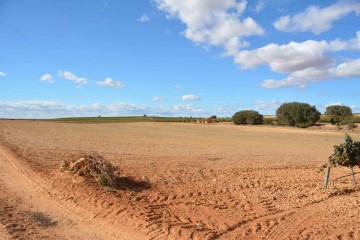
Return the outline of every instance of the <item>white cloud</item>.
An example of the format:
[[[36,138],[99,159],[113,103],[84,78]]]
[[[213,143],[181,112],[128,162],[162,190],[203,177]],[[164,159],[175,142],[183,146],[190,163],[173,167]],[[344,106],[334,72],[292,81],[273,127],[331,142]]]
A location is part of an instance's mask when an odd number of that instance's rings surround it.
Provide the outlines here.
[[[178,18],[187,26],[183,34],[188,39],[196,43],[215,46],[220,46],[225,48],[226,55],[233,55],[241,48],[249,44],[243,40],[244,37],[264,34],[264,30],[252,18],[248,17],[244,19],[240,19],[246,7],[247,3],[245,0],[238,1],[234,0],[181,0],[155,0],[159,9],[165,12],[169,18]]]
[[[334,60],[325,54],[329,52],[334,52],[344,50],[360,50],[360,31],[358,31],[355,38],[345,41],[337,39],[331,42],[310,40],[302,42],[292,42],[283,45],[273,44],[273,43],[257,49],[253,50],[240,51],[235,58],[235,62],[245,69],[256,67],[260,65],[268,64],[273,71],[283,73],[287,73],[298,70],[302,70],[311,67],[317,67],[315,68],[325,67],[333,65]]]
[[[107,105],[96,103],[88,105],[68,105],[52,101],[39,101],[0,101],[0,118],[33,118],[37,119],[44,118],[73,117],[105,116],[141,116],[145,114],[149,115],[164,116],[192,116],[196,115],[201,117],[210,115],[215,113],[213,111],[204,109],[200,106],[190,104],[156,107],[151,107],[147,106],[121,102]]]
[[[326,41],[317,41],[309,40],[301,43],[295,42],[291,42],[284,45],[273,44],[273,43],[257,49],[253,50],[240,51],[235,58],[235,63],[239,64],[244,69],[253,68],[261,65],[268,64],[273,71],[283,73],[287,73],[296,70],[303,69],[314,66],[318,67],[327,66],[332,63],[332,59],[325,58],[324,52],[332,50]]]
[[[191,101],[200,100],[200,97],[192,94],[188,94],[190,95],[183,95],[181,99],[184,101]]]
[[[151,100],[157,102],[161,100],[161,98],[157,96],[156,96]]]
[[[105,80],[101,81],[96,81],[96,84],[102,86],[108,86],[118,88],[123,88],[125,85],[123,83],[116,81],[111,78],[106,78]]]
[[[258,100],[259,101],[255,101],[254,105],[256,110],[262,111],[266,110],[265,111],[273,110],[272,111],[277,109],[283,102],[281,101],[276,100],[272,100],[271,102],[262,101]]]
[[[330,103],[327,105],[326,106],[326,107],[330,106],[334,106],[338,105],[342,106],[342,103],[340,102],[336,102],[334,103]]]
[[[0,77],[2,77],[6,76],[6,73],[5,73],[1,71],[0,72]]]
[[[74,74],[72,72],[68,71],[59,70],[58,74],[59,76],[71,81],[73,81],[77,84],[87,84],[88,82],[88,80],[86,78],[78,77]]]
[[[142,15],[142,16],[137,19],[137,21],[142,22],[149,22],[150,20],[150,18],[145,14]]]
[[[265,7],[265,1],[263,0],[258,0],[258,1],[255,8],[255,12],[261,12]]]
[[[358,16],[360,13],[360,3],[355,1],[340,1],[327,7],[321,8],[317,6],[312,6],[308,7],[305,11],[297,14],[293,16],[288,16],[290,15],[280,17],[274,24],[274,27],[278,30],[282,31],[291,32],[297,31],[304,32],[309,31],[314,33],[319,34],[328,30],[332,27],[332,23],[344,17],[350,13],[355,11]]]
[[[49,83],[53,83],[54,81],[53,76],[48,73],[45,74],[40,77],[41,82],[42,81],[44,81]]]
[[[174,88],[178,90],[180,90],[182,87],[179,85],[175,85]]]
[[[286,78],[281,80],[277,80],[269,79],[264,81],[261,86],[265,88],[284,88],[293,86],[303,88],[307,86],[311,82],[317,82],[325,80],[333,79],[354,78],[360,78],[360,59],[355,59],[338,65],[334,67],[328,68],[313,68],[311,67],[306,69],[293,72]]]

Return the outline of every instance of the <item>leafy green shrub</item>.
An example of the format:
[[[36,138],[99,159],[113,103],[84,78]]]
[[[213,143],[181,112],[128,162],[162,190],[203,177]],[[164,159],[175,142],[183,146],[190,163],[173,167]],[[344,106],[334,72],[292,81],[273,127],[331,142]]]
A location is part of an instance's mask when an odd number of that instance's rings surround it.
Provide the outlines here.
[[[232,117],[233,123],[238,125],[241,124],[250,124],[255,125],[262,124],[263,122],[263,116],[256,111],[250,110],[244,110],[242,111],[236,112]]]
[[[337,145],[334,146],[334,152],[329,158],[330,165],[331,164],[335,166],[337,165],[344,166],[356,166],[356,165],[360,167],[360,141],[353,141],[351,137],[350,136],[346,134],[345,137],[344,143]]]
[[[332,124],[336,124],[338,126],[344,121],[349,118],[352,118],[352,111],[350,107],[338,105],[327,106],[325,113],[326,115],[330,116],[330,121]]]
[[[320,118],[320,113],[316,108],[315,106],[311,106],[306,103],[292,102],[290,103],[285,103],[283,104],[277,109],[276,114],[278,120],[281,125],[296,126],[296,127],[305,128],[314,125]]]
[[[274,118],[270,117],[272,118],[265,118],[263,119],[263,123],[267,125],[273,125],[276,120],[276,118]]]

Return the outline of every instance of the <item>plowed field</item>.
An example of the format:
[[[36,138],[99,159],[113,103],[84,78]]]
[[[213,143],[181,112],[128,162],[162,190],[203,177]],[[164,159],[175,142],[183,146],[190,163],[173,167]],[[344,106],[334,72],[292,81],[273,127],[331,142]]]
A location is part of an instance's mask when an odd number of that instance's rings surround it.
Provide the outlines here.
[[[332,153],[334,145],[343,142],[344,131],[323,127],[304,129],[264,126],[236,126],[229,124],[151,123],[88,124],[35,121],[17,121],[1,120],[0,125],[0,239],[275,239],[360,239],[360,189],[353,186],[350,177],[338,181],[336,189],[332,187],[332,180],[339,176],[349,174],[350,169],[338,167],[332,169],[329,190],[321,190],[325,173],[317,171]],[[59,169],[63,160],[75,160],[79,155],[96,151],[119,168],[116,189],[105,189],[90,178],[84,178]],[[360,134],[358,128],[351,135],[354,140],[360,140]]]

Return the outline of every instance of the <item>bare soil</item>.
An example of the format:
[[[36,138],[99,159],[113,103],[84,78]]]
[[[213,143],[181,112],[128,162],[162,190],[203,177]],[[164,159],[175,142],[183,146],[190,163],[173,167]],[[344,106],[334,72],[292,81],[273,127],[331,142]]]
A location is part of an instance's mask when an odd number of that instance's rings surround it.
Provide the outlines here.
[[[0,124],[0,239],[277,239],[360,239],[360,188],[353,186],[350,177],[338,181],[336,190],[330,183],[330,189],[321,190],[325,172],[319,172],[319,168],[333,152],[333,145],[343,142],[345,129],[339,130],[330,126],[322,126],[305,129],[263,126],[236,126],[227,124],[150,123],[88,124],[62,123],[39,121],[14,121],[2,120]],[[84,178],[59,169],[63,160],[77,160],[81,154],[87,154],[95,151],[119,168],[116,178],[117,188],[105,188],[96,183],[94,178]],[[330,180],[350,173],[348,168],[337,167],[332,169]],[[360,140],[359,129],[349,134],[356,140]]]

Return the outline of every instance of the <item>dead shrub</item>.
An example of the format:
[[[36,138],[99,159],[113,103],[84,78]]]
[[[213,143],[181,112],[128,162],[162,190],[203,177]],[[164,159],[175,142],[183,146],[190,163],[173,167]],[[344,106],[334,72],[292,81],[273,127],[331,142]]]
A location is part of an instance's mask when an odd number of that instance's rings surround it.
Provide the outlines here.
[[[69,171],[80,176],[93,177],[95,178],[96,182],[104,186],[116,188],[115,174],[114,173],[118,168],[112,164],[97,153],[91,153],[93,154],[83,155],[80,159],[71,161],[63,161],[61,165],[60,169]]]

